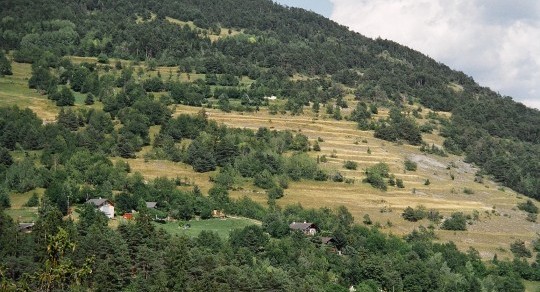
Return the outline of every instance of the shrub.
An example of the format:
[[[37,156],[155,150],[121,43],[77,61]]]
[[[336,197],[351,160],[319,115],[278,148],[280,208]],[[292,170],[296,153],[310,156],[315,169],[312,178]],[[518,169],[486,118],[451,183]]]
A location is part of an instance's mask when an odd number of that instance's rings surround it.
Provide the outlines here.
[[[332,181],[337,182],[343,182],[344,180],[344,178],[342,174],[338,172],[337,172],[331,177]]]
[[[398,178],[396,180],[396,186],[399,188],[403,188],[405,187],[402,179]]]
[[[383,163],[379,163],[377,164],[372,166],[367,169],[366,172],[367,177],[364,181],[369,183],[375,188],[377,188],[386,191],[387,189],[387,184],[385,180],[383,179],[389,177],[389,168],[387,164]]]
[[[102,53],[98,55],[97,60],[98,62],[103,64],[107,64],[109,63],[108,56],[106,54]]]
[[[283,197],[284,193],[284,191],[281,187],[277,186],[273,186],[270,190],[267,191],[268,198],[271,200],[279,199],[279,198]]]
[[[356,170],[358,166],[358,163],[354,162],[355,161],[351,161],[347,160],[349,161],[345,161],[344,166],[344,168],[351,170]]]
[[[404,162],[404,166],[407,171],[416,171],[417,169],[417,163],[408,159],[407,158]]]
[[[0,187],[0,208],[9,208],[11,207],[11,203],[8,190],[2,187],[1,189]]]
[[[466,229],[466,219],[465,215],[461,212],[456,212],[451,214],[451,217],[447,218],[443,223],[441,227],[442,229],[446,230],[465,231]]]
[[[526,219],[527,221],[532,222],[537,222],[537,214],[533,213],[528,213]]]
[[[531,213],[537,214],[539,209],[538,208],[533,202],[533,201],[529,199],[525,202],[521,203],[518,203],[517,207],[521,210],[526,212]]]
[[[515,242],[510,245],[510,249],[514,256],[519,258],[520,257],[524,257],[528,258],[532,257],[532,254],[530,250],[526,248],[525,244],[524,242],[520,240],[516,240]]]
[[[37,207],[39,204],[39,198],[37,194],[38,193],[33,193],[29,200],[24,204],[24,206],[29,207]]]
[[[276,186],[272,175],[268,170],[264,170],[263,172],[256,174],[254,178],[254,185],[264,189],[270,189]]]
[[[423,219],[427,217],[427,213],[424,207],[420,206],[416,209],[414,209],[409,206],[403,211],[402,216],[403,218],[408,221],[415,222]]]
[[[314,178],[314,180],[319,181],[324,181],[328,180],[328,175],[322,170],[318,170],[315,175]]]
[[[474,190],[473,190],[469,188],[465,188],[463,189],[463,193],[464,193],[469,195],[474,194]]]
[[[370,214],[365,214],[363,217],[363,223],[367,225],[371,225],[373,223],[369,215]]]

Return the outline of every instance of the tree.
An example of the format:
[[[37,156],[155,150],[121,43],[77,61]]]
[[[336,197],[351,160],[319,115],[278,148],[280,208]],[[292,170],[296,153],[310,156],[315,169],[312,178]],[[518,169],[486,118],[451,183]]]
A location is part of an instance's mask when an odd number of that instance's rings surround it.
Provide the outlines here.
[[[215,208],[222,209],[226,207],[229,203],[230,202],[229,195],[227,189],[221,186],[213,186],[208,192],[208,196],[213,203],[215,207]]]
[[[367,169],[366,168],[366,172],[367,178],[366,176],[365,182],[366,182],[370,183],[373,187],[386,191],[387,189],[387,183],[385,180],[385,178],[389,177],[389,168],[387,164],[383,163],[379,163],[377,164],[372,166]]]
[[[448,230],[465,231],[467,229],[466,226],[467,223],[465,215],[461,212],[456,212],[451,214],[451,217],[445,219],[441,227],[441,229]]]
[[[254,185],[267,190],[274,188],[276,184],[272,175],[269,171],[265,169],[265,170],[260,173],[256,174],[254,178]]]
[[[520,240],[517,240],[511,244],[510,247],[511,252],[515,255],[514,256],[519,258],[520,257],[531,258],[532,256],[532,254],[530,250],[525,246],[525,242],[524,242]]]
[[[229,242],[233,248],[246,248],[253,252],[259,252],[263,250],[269,240],[267,236],[261,227],[257,225],[251,225],[241,229],[236,229],[231,232],[229,236]]]
[[[518,209],[519,209],[528,213],[538,214],[539,208],[534,204],[532,200],[528,199],[526,202],[522,202],[517,204]]]
[[[403,211],[402,216],[405,220],[413,222],[426,218],[427,214],[425,210],[425,208],[421,207],[414,209],[409,206]]]
[[[11,75],[13,74],[12,70],[11,63],[7,58],[4,53],[3,50],[0,49],[0,77],[7,75]]]
[[[404,166],[407,171],[416,171],[417,169],[417,163],[411,160],[407,159],[404,162]]]
[[[62,86],[60,90],[56,93],[51,96],[51,99],[55,100],[57,106],[73,106],[75,101],[75,98],[71,90],[65,86]]]
[[[33,66],[32,70],[32,74],[28,82],[29,88],[37,90],[42,93],[52,93],[56,92],[56,88],[58,83],[55,77],[51,73],[48,68],[39,67],[35,68]]]
[[[8,190],[6,188],[2,187],[0,187],[0,209],[5,208],[9,208],[11,207],[11,203]]]
[[[93,105],[95,101],[94,102],[94,97],[92,93],[88,93],[84,101],[85,105]]]
[[[84,279],[86,277],[92,273],[91,265],[92,261],[89,257],[80,267],[75,266],[71,260],[67,257],[67,253],[75,250],[76,244],[70,239],[67,231],[63,228],[59,228],[58,232],[48,239],[47,249],[47,257],[46,257],[43,270],[38,273],[39,283],[39,290],[44,291],[62,290],[75,286],[79,286]]]

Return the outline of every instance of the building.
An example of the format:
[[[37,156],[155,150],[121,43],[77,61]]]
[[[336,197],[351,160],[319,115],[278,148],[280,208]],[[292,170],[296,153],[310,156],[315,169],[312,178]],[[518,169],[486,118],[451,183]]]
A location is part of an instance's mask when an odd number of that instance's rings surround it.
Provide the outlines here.
[[[18,230],[19,232],[28,233],[32,232],[33,228],[35,224],[36,223],[19,223],[18,226]]]
[[[98,198],[100,199],[91,199],[86,202],[87,203],[92,204],[102,212],[110,219],[114,218],[114,205],[110,200],[106,199]]]
[[[295,222],[291,223],[289,226],[292,231],[300,231],[304,233],[306,235],[312,236],[315,235],[318,229],[316,225],[315,224],[304,221],[303,223],[299,223]]]
[[[157,205],[157,202],[144,202],[146,203],[146,207],[150,209],[155,209]]]

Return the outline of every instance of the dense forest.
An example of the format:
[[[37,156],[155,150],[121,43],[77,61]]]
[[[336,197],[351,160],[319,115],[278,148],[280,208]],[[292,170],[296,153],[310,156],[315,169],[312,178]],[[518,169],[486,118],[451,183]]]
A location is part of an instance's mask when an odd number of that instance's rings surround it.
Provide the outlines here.
[[[255,130],[226,127],[209,119],[204,108],[217,108],[225,112],[267,110],[298,115],[309,109],[316,113],[324,109],[336,120],[345,118],[358,124],[358,129],[373,130],[376,138],[400,143],[405,142],[435,155],[458,154],[481,167],[482,173],[532,198],[540,199],[540,113],[475,83],[473,79],[393,41],[367,38],[318,15],[301,9],[283,7],[268,0],[65,1],[0,0],[0,77],[12,74],[12,62],[32,64],[28,87],[40,93],[60,108],[55,123],[44,123],[32,110],[15,107],[0,107],[0,290],[64,291],[71,290],[120,291],[346,291],[351,285],[360,291],[523,291],[522,279],[540,280],[540,252],[532,259],[531,251],[517,241],[512,247],[513,261],[481,261],[478,251],[460,252],[453,243],[434,243],[434,231],[423,227],[402,238],[384,234],[365,217],[364,225],[356,224],[346,208],[309,210],[297,205],[280,208],[276,203],[290,183],[301,180],[347,182],[341,173],[326,173],[307,152],[320,150],[317,142],[300,133],[262,128]],[[170,217],[176,220],[211,219],[213,209],[258,220],[263,223],[232,231],[226,239],[212,232],[203,232],[195,238],[171,235],[155,226],[154,218]],[[140,173],[132,173],[128,162],[110,157],[135,158],[144,149],[145,160],[159,159],[185,163],[200,173],[216,171],[207,195],[183,178],[170,179],[161,177],[148,181]],[[34,195],[25,205],[39,207],[38,221],[31,233],[20,233],[17,225],[4,211],[11,206],[9,192],[25,193],[38,188],[46,189],[41,199]],[[424,144],[422,133],[431,132],[436,126],[418,125],[410,108],[418,105],[434,111],[452,112],[449,119],[430,113],[446,142],[440,148]],[[83,202],[99,196],[115,202],[117,215],[137,211],[136,219],[111,229],[105,216]],[[228,194],[241,180],[264,190],[270,207],[266,208],[247,197],[233,200]],[[366,181],[377,189],[386,189],[393,178],[383,163],[366,170]],[[290,231],[289,222],[312,221],[320,231],[313,237]],[[452,230],[465,229],[466,217],[456,212],[445,228]],[[201,107],[197,114],[172,115],[177,105]],[[350,115],[343,117],[340,110],[349,107],[345,97],[352,96],[357,103]],[[425,215],[411,208],[402,217],[413,222]],[[380,107],[390,108],[387,119],[371,119]],[[98,62],[73,62],[72,56],[95,57]],[[522,207],[532,214],[539,213],[532,202]],[[175,67],[167,75],[155,70],[160,66]],[[84,106],[73,107],[79,95],[84,95]],[[146,208],[147,201],[158,202],[158,209]],[[79,215],[75,221],[69,216],[74,205]],[[268,96],[276,96],[281,104],[269,104]],[[534,246],[539,251],[540,238]],[[352,162],[346,168],[357,168]]]

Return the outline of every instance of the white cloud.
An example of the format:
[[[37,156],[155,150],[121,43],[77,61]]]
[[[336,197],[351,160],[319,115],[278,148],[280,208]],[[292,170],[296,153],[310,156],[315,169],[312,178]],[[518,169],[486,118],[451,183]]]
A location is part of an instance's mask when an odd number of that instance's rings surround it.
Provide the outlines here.
[[[540,108],[540,1],[532,0],[403,0],[332,0],[334,7],[331,19],[348,26],[353,30],[373,38],[379,37],[393,40],[420,51],[453,68],[472,76],[483,86],[488,86],[504,95],[510,95],[515,99],[533,107]]]

